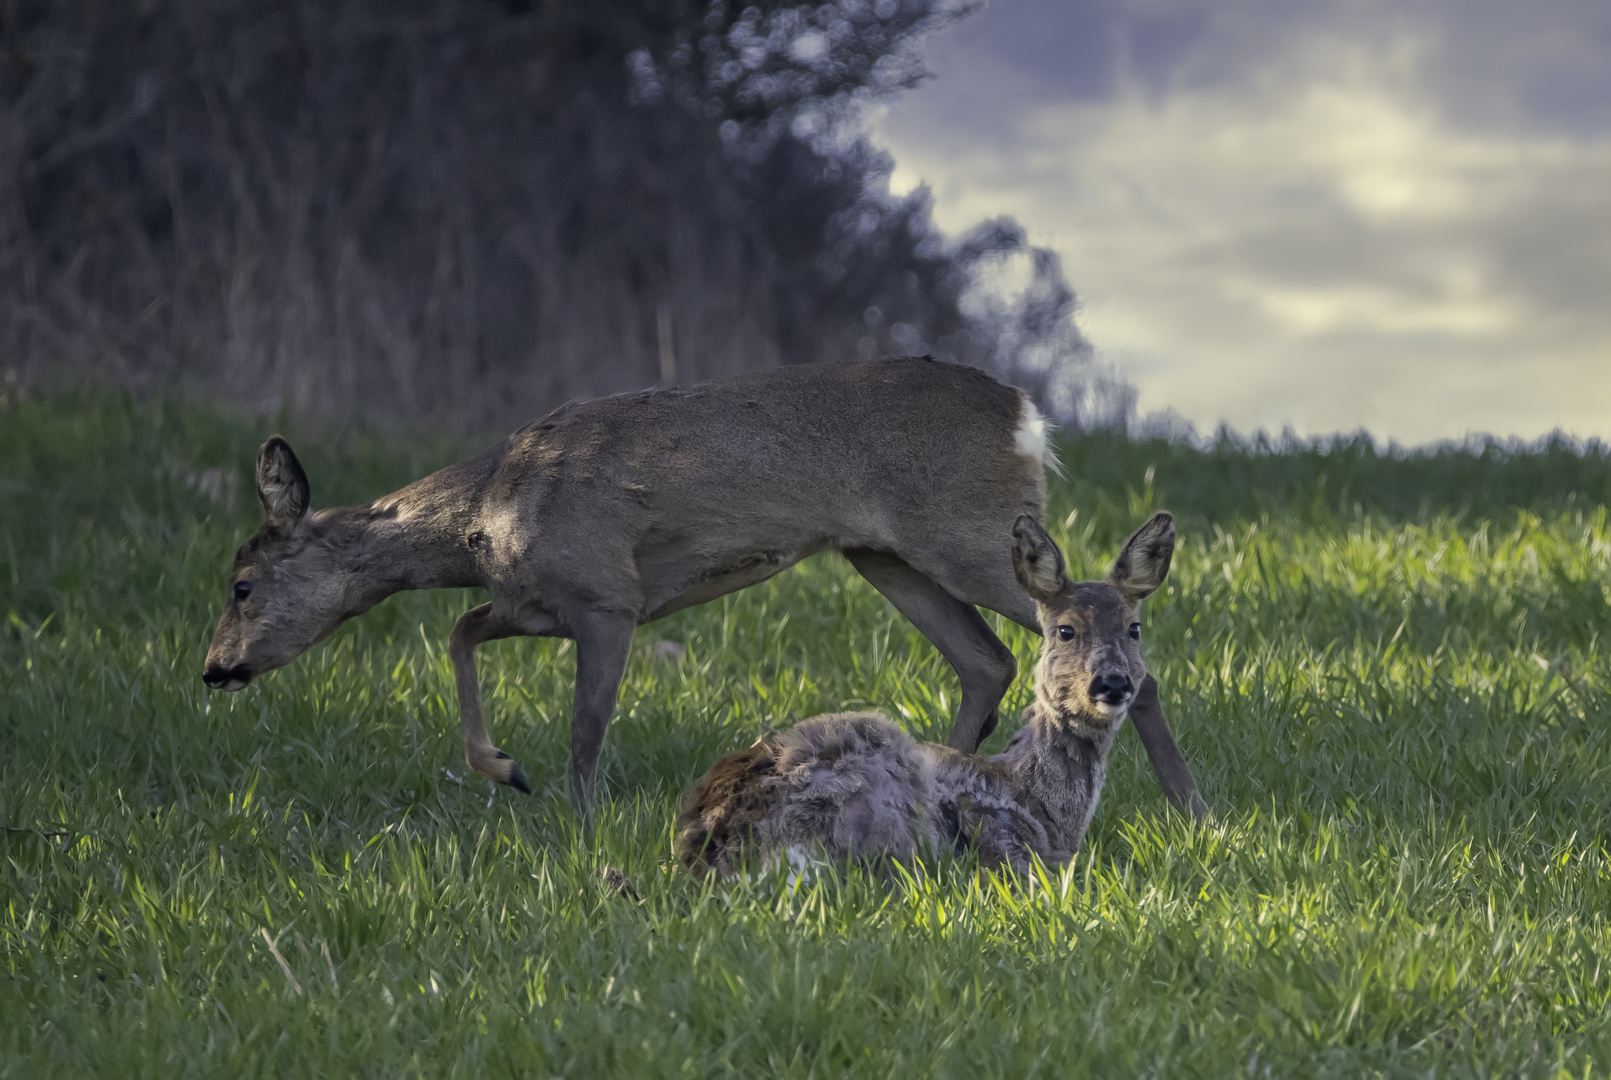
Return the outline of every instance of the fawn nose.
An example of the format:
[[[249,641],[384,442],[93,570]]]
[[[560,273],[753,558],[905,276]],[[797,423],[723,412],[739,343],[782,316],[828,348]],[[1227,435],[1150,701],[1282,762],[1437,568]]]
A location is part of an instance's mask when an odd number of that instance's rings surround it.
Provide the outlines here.
[[[1095,676],[1090,683],[1089,694],[1092,701],[1106,703],[1110,705],[1118,705],[1128,701],[1133,694],[1134,686],[1128,675],[1116,674]]]
[[[208,687],[215,689],[241,689],[251,680],[251,672],[245,664],[240,664],[227,668],[219,664],[210,664],[204,669],[203,680]]]

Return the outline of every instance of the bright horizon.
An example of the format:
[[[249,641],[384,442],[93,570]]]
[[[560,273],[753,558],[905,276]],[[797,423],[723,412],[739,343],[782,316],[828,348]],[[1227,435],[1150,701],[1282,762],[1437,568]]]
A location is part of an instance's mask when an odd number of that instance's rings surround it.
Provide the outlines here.
[[[1209,13],[1170,0],[996,0],[991,7],[928,40],[931,81],[869,112],[873,140],[894,155],[893,190],[931,185],[937,222],[953,235],[999,213],[1015,216],[1036,243],[1056,249],[1081,300],[1080,324],[1099,354],[1138,388],[1141,414],[1173,409],[1204,433],[1218,426],[1309,435],[1359,431],[1408,446],[1478,434],[1533,439],[1557,429],[1582,438],[1611,438],[1611,8],[1564,0],[1519,10],[1496,3],[1255,3]]]

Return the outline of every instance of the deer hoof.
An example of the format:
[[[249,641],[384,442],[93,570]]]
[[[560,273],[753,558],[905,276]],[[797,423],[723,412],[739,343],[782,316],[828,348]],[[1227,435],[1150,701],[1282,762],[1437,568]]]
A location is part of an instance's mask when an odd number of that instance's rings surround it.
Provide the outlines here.
[[[532,790],[524,774],[517,763],[505,752],[490,747],[480,751],[467,753],[467,760],[473,769],[498,784],[511,786],[525,794],[531,794]]]

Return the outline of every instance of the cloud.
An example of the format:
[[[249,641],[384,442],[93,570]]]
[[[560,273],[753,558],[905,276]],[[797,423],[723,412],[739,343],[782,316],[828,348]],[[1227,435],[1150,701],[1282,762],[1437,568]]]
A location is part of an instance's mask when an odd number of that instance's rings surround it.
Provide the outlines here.
[[[1017,62],[982,33],[984,21],[1012,8],[1010,2],[984,14],[968,38],[935,42],[936,80],[873,119],[874,134],[897,158],[896,185],[933,184],[941,225],[956,232],[989,215],[1011,213],[1060,254],[1085,303],[1081,324],[1096,345],[1133,374],[1146,410],[1172,406],[1199,426],[1294,427],[1306,433],[1359,428],[1410,443],[1480,431],[1531,436],[1559,427],[1585,435],[1611,436],[1611,141],[1611,122],[1599,128],[1571,103],[1611,62],[1611,33],[1592,17],[1575,38],[1549,23],[1529,37],[1505,9],[1453,3],[1238,6],[1214,21],[1184,16],[1170,38],[1171,5],[1152,0],[1138,9],[1170,47],[1136,50],[1125,43],[1137,9],[1095,4],[1088,12],[1111,43],[1106,88],[1094,90],[1089,71],[1062,93],[1050,68]],[[1511,57],[1480,91],[1474,90],[1487,53]]]

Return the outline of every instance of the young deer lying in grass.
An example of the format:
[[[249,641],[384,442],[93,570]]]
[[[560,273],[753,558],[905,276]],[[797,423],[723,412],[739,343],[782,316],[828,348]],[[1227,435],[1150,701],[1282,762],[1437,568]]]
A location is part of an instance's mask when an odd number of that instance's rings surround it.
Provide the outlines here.
[[[1032,854],[1055,866],[1076,854],[1100,798],[1109,750],[1147,672],[1140,644],[1139,606],[1166,578],[1175,544],[1172,517],[1159,512],[1127,541],[1103,582],[1068,582],[1061,551],[1032,516],[1020,515],[1013,527],[1012,559],[1017,579],[1035,600],[1044,643],[1035,674],[1035,701],[1004,753],[987,759],[933,743],[918,743],[877,712],[817,716],[717,763],[688,794],[679,820],[678,855],[698,876],[730,874],[751,859],[807,855],[907,858],[924,851],[976,848],[984,866],[1025,869]]]

